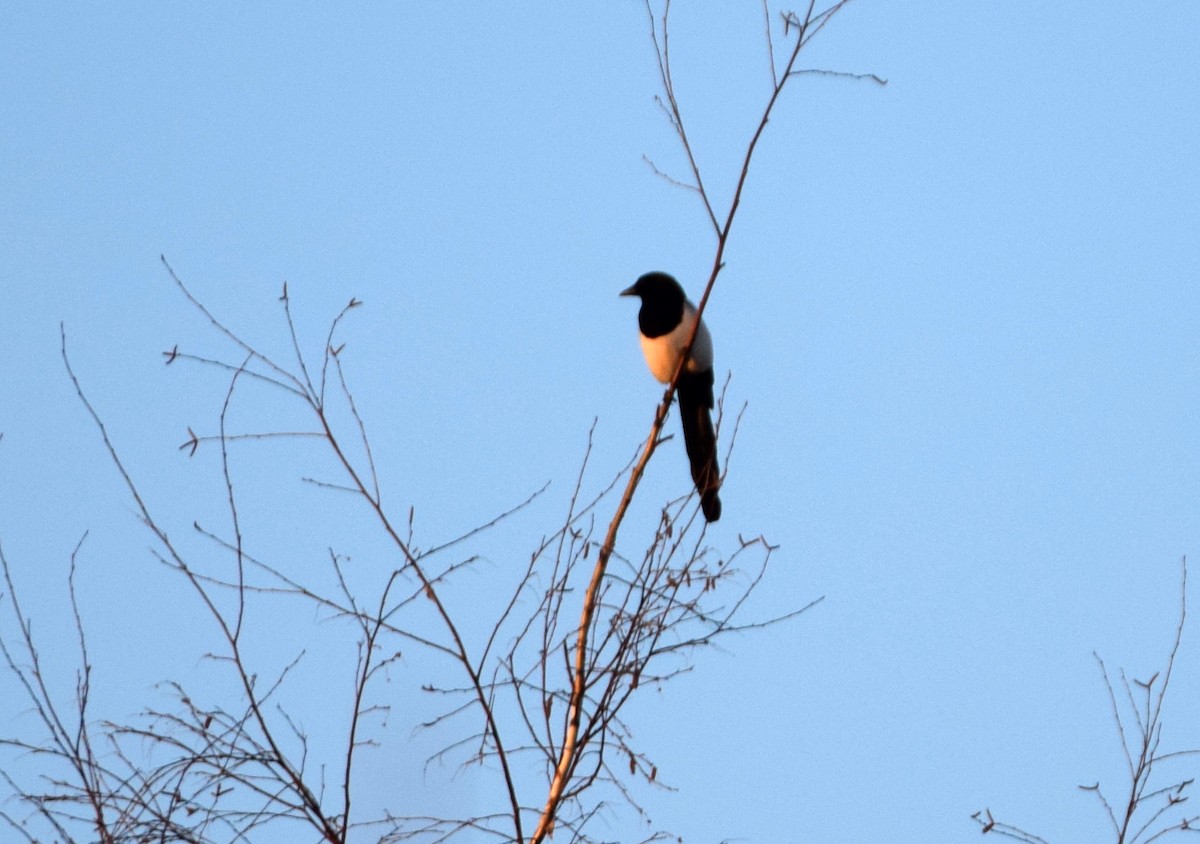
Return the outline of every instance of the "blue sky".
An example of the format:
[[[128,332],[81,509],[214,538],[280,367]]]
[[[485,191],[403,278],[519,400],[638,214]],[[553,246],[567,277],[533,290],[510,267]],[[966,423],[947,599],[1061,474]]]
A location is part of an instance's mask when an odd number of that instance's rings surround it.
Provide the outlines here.
[[[1093,651],[1140,678],[1160,669],[1176,623],[1180,558],[1200,551],[1200,350],[1200,96],[1200,7],[1187,3],[870,3],[852,3],[813,44],[806,65],[886,76],[888,86],[802,77],[787,92],[765,135],[707,317],[732,406],[747,405],[712,542],[762,534],[781,547],[753,611],[766,616],[826,596],[805,618],[698,656],[693,673],[640,703],[634,731],[676,793],[644,795],[654,822],[692,841],[958,841],[979,836],[968,815],[982,806],[1053,841],[1103,840],[1104,816],[1077,784],[1101,781],[1115,792],[1124,767]],[[81,379],[153,506],[187,543],[192,519],[221,519],[219,463],[178,452],[188,425],[213,430],[227,381],[162,365],[161,350],[229,351],[172,287],[160,254],[216,313],[281,358],[289,351],[276,300],[286,279],[307,350],[319,354],[328,322],[353,295],[366,303],[345,325],[350,375],[392,506],[415,511],[427,544],[485,521],[551,481],[544,499],[481,545],[489,578],[520,564],[563,509],[594,418],[596,480],[618,471],[647,430],[659,392],[639,356],[633,304],[615,295],[647,269],[672,271],[698,296],[714,246],[698,201],[654,176],[642,158],[682,175],[682,154],[655,103],[656,68],[640,3],[534,4],[467,10],[448,4],[245,6],[9,4],[0,10],[0,354],[0,539],[50,654],[68,655],[62,587],[69,552],[87,529],[81,585],[102,702],[120,716],[158,699],[153,683],[180,674],[221,686],[201,657],[213,631],[147,549],[150,543],[67,380],[58,353],[60,320]],[[724,204],[769,82],[757,4],[676,5],[672,45],[681,104],[713,193]],[[260,543],[314,571],[356,513],[296,479],[303,451],[271,443],[238,456]],[[1188,629],[1167,713],[1166,744],[1200,748],[1200,664]],[[688,489],[683,450],[673,441],[655,457],[625,536],[651,526],[660,503]],[[262,618],[262,641],[333,656],[330,624],[284,614]],[[419,783],[425,737],[396,736],[368,764]],[[276,396],[249,396],[233,419],[246,428],[297,423]],[[424,777],[436,799],[491,802],[492,795],[435,768]],[[640,827],[631,813],[612,813],[597,835],[630,841]],[[0,679],[5,711],[16,690]]]

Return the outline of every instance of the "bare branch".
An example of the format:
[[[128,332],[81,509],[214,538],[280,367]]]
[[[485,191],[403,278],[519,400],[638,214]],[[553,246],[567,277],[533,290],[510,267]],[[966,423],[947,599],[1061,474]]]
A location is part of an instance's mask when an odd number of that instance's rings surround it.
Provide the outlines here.
[[[663,95],[659,101],[667,112],[691,168],[693,180],[717,240],[710,276],[696,308],[698,316],[677,368],[655,412],[650,431],[601,544],[583,600],[579,623],[575,632],[569,675],[571,682],[564,730],[544,807],[530,842],[540,844],[552,833],[562,803],[571,792],[570,783],[592,738],[606,736],[603,718],[597,734],[592,724],[584,724],[584,712],[598,646],[595,626],[606,589],[606,573],[615,548],[618,532],[648,463],[659,444],[679,376],[689,355],[711,292],[724,263],[723,257],[758,144],[781,92],[790,78],[802,48],[848,0],[838,2],[816,14],[812,2],[803,20],[792,17],[785,18],[785,36],[794,25],[797,30],[793,46],[781,75],[775,72],[774,48],[768,27],[768,50],[772,71],[772,90],[743,156],[734,191],[722,223],[718,218],[688,135],[675,90],[670,57],[670,0],[664,0],[661,17],[657,19],[649,0],[645,4]],[[611,694],[601,700],[609,703],[618,699],[616,687],[609,685]],[[663,531],[669,531],[674,523],[668,519]],[[594,711],[605,712],[602,702]]]
[[[888,84],[887,80],[874,73],[858,73],[820,69],[797,69],[790,72],[792,76],[809,75],[857,81],[870,81],[882,87]]]
[[[1116,844],[1147,844],[1175,832],[1200,831],[1200,816],[1181,815],[1178,820],[1162,821],[1187,800],[1186,790],[1194,783],[1192,778],[1170,781],[1168,785],[1154,787],[1150,784],[1166,762],[1200,754],[1198,749],[1164,752],[1159,751],[1163,727],[1162,714],[1187,615],[1187,566],[1185,558],[1181,563],[1180,606],[1174,639],[1163,670],[1155,673],[1146,681],[1130,681],[1120,672],[1126,707],[1132,715],[1132,720],[1122,716],[1122,707],[1109,672],[1102,659],[1093,654],[1101,670],[1110,708],[1125,759],[1128,783],[1122,788],[1122,800],[1115,809],[1098,783],[1078,786],[1081,790],[1095,795],[1106,815]],[[986,822],[978,812],[971,817],[984,826],[983,832],[993,832],[1022,841],[1044,844],[1042,839],[1016,827],[995,822],[986,811]]]

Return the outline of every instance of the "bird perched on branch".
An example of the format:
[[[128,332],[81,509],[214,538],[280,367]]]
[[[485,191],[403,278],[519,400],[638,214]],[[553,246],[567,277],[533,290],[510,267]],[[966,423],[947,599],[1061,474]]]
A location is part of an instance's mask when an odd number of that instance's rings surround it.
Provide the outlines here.
[[[720,478],[716,452],[716,436],[711,417],[714,400],[713,350],[711,336],[701,319],[686,365],[678,378],[676,390],[686,449],[695,486],[700,495],[702,512],[709,523],[718,520],[721,514],[721,504],[718,494]],[[663,272],[651,272],[641,276],[634,285],[620,293],[624,296],[637,296],[642,301],[638,316],[642,350],[650,371],[659,382],[669,383],[674,376],[697,320],[696,310],[675,278]]]

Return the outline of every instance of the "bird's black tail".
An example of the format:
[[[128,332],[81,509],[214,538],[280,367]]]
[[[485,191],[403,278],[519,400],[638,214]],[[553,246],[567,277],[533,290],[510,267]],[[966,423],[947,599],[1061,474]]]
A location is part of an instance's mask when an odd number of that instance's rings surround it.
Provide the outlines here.
[[[713,523],[721,516],[721,504],[718,494],[720,479],[717,457],[716,437],[711,417],[711,410],[714,404],[713,388],[714,380],[713,371],[709,369],[695,374],[684,370],[677,383],[677,393],[686,449],[690,463],[692,476],[701,499],[701,507],[706,520]]]

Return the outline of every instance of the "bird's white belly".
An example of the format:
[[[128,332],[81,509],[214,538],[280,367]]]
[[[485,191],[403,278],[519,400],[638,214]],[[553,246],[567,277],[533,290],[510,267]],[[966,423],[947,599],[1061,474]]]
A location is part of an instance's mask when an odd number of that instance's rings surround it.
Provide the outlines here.
[[[640,337],[641,345],[648,367],[655,378],[662,383],[668,383],[674,375],[684,348],[689,340],[695,314],[687,313],[680,324],[669,334],[654,338]],[[705,325],[701,323],[688,364],[688,370],[694,372],[712,368],[712,347],[711,338]]]

